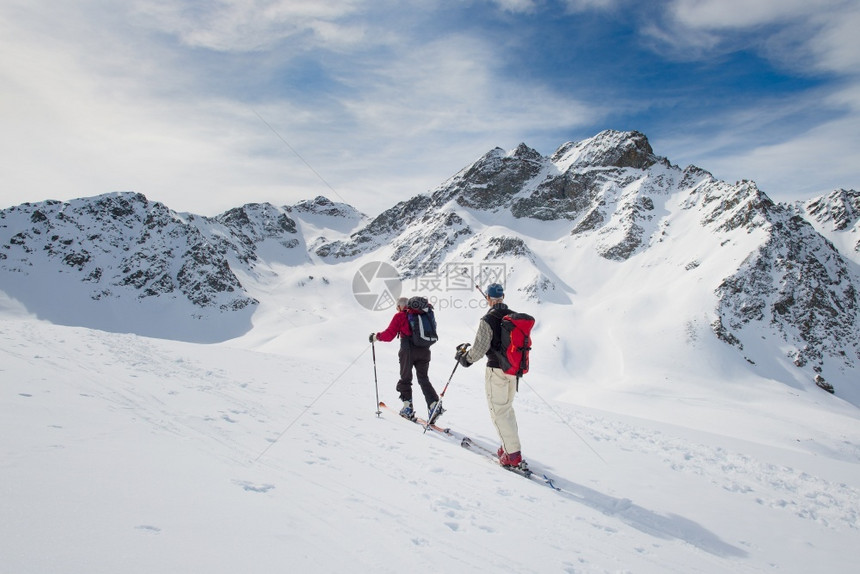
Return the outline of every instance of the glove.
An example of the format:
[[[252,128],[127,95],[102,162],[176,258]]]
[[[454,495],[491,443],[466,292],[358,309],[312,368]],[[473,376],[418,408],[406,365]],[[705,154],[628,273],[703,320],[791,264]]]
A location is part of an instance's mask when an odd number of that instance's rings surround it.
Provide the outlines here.
[[[376,333],[371,333],[369,337],[369,342],[372,343],[377,340],[377,338]]]
[[[469,362],[466,356],[468,352],[470,345],[469,343],[463,343],[458,345],[456,349],[455,358],[462,366],[467,367],[471,366],[472,363]]]

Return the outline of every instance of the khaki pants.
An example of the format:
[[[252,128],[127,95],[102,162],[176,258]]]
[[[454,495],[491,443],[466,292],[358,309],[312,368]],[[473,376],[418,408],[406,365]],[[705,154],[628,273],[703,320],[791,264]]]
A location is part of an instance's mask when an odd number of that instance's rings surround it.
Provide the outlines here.
[[[515,413],[513,409],[513,402],[516,392],[517,381],[516,376],[505,374],[502,369],[486,367],[485,376],[485,387],[491,419],[497,430],[505,452],[512,453],[521,451],[518,429]]]

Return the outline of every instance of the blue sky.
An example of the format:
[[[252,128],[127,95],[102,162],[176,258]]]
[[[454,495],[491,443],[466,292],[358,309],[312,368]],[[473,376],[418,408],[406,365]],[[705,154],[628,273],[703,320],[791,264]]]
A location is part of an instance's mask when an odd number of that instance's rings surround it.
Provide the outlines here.
[[[751,179],[776,200],[806,199],[836,188],[860,188],[860,0],[671,0],[646,2],[623,0],[300,0],[222,0],[218,2],[175,0],[72,0],[62,3],[4,0],[0,6],[0,207],[47,199],[67,199],[121,190],[138,191],[177,210],[211,215],[248,202],[268,201],[281,205],[320,195],[347,202],[373,216],[398,201],[429,190],[496,146],[511,150],[523,141],[547,156],[565,142],[585,139],[604,129],[642,130],[658,154],[681,166],[695,164],[728,181]]]

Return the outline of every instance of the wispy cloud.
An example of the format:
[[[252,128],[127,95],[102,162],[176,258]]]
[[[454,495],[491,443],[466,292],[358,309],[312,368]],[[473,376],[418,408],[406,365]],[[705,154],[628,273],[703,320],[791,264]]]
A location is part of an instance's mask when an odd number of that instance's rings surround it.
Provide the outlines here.
[[[641,30],[655,51],[669,58],[704,61],[738,52],[748,52],[769,62],[778,70],[815,80],[817,87],[786,97],[765,97],[750,105],[728,105],[719,115],[695,119],[687,136],[676,134],[665,143],[681,157],[698,156],[698,163],[727,179],[754,178],[777,197],[798,197],[814,193],[822,193],[837,186],[858,186],[856,127],[860,124],[860,36],[856,32],[860,23],[860,4],[841,0],[824,0],[812,3],[801,0],[672,0],[661,18],[647,23]]]
[[[579,13],[592,10],[602,10],[613,9],[630,1],[628,0],[564,0],[563,4],[565,5],[568,11],[575,13]]]
[[[226,52],[241,51],[257,51],[269,49],[288,38],[305,35],[311,44],[331,46],[356,44],[366,39],[360,28],[344,21],[362,9],[366,2],[359,0],[329,0],[322,2],[311,0],[224,0],[217,2],[200,2],[192,0],[143,0],[130,3],[130,15],[154,30],[175,36],[181,43],[188,46]]]
[[[538,2],[535,0],[490,0],[504,11],[515,13],[527,13],[534,12],[538,6]]]
[[[809,73],[828,71],[840,73],[857,74],[860,57],[860,41],[854,32],[860,18],[860,5],[851,0],[821,0],[813,3],[803,0],[671,0],[666,5],[666,10],[658,22],[652,22],[644,31],[668,48],[674,49],[672,55],[699,58],[711,56],[710,51],[753,50],[779,64],[801,72],[805,66]]]
[[[824,10],[844,3],[844,0],[823,0],[813,3],[803,0],[671,0],[667,5],[668,15],[681,25],[691,28],[713,30],[746,28],[791,20]]]

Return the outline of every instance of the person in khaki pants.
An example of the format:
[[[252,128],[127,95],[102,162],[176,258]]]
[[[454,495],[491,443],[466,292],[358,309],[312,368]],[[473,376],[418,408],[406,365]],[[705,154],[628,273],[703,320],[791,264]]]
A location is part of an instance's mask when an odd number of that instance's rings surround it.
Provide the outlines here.
[[[491,419],[498,432],[502,444],[498,451],[500,463],[504,466],[520,466],[524,465],[513,402],[517,389],[517,376],[504,373],[494,351],[501,352],[501,321],[503,317],[514,312],[504,303],[504,290],[501,284],[493,283],[486,288],[486,299],[490,310],[481,318],[472,347],[465,343],[458,346],[456,357],[460,364],[466,368],[486,355],[485,388]]]

